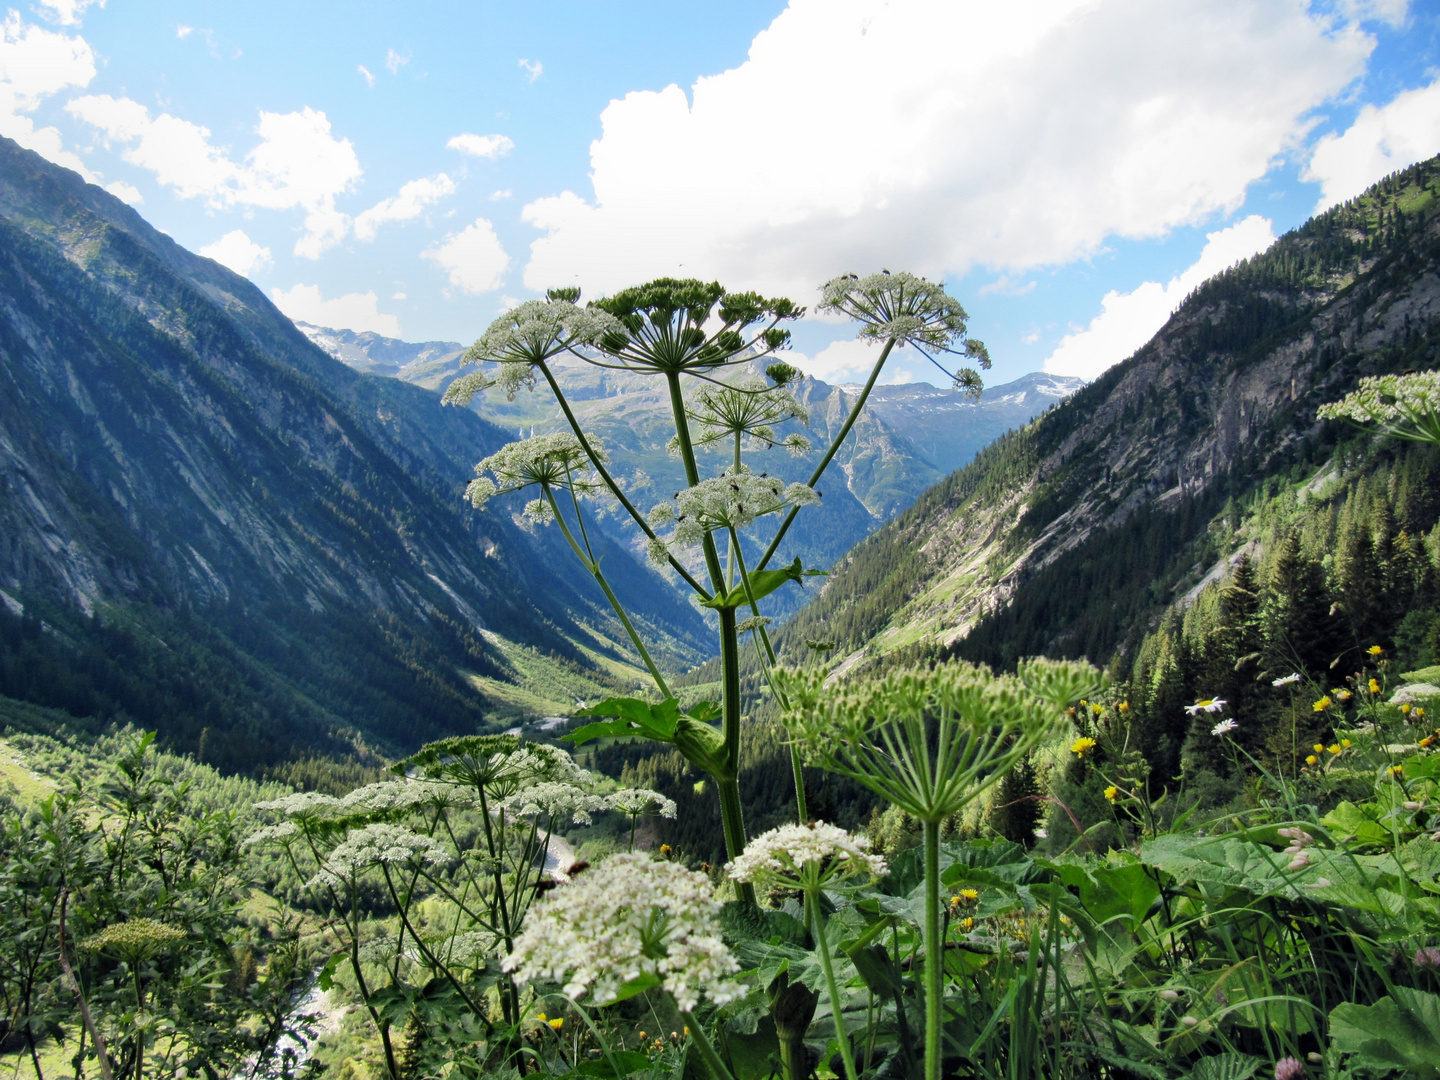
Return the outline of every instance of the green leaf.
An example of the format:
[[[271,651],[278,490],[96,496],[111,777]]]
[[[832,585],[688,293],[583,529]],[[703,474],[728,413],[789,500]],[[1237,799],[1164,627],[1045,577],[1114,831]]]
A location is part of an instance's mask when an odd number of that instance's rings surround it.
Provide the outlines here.
[[[321,990],[327,992],[333,987],[335,970],[341,961],[348,959],[349,955],[347,951],[342,950],[332,954],[320,970],[316,981]]]
[[[1343,841],[1353,835],[1359,844],[1367,846],[1387,846],[1392,838],[1390,832],[1372,818],[1360,807],[1350,801],[1343,801],[1320,819],[1320,823],[1330,830],[1337,841]]]
[[[1260,1059],[1238,1052],[1230,1052],[1200,1059],[1193,1066],[1190,1074],[1191,1080],[1250,1080],[1263,1063]]]
[[[663,980],[658,974],[650,973],[645,973],[626,982],[621,988],[611,1003],[617,1003],[636,996],[655,986],[660,985]]]
[[[1420,1080],[1434,1080],[1440,1076],[1440,996],[1399,986],[1370,1007],[1348,1002],[1338,1006],[1330,1013],[1330,1031],[1334,1047],[1341,1052],[1355,1054],[1365,1061],[1376,1065],[1402,1068]]]
[[[673,742],[680,715],[678,700],[671,698],[655,705],[634,698],[610,698],[576,714],[580,716],[616,717],[615,720],[587,725],[563,737],[577,746],[594,738],[609,737],[641,737],[663,742]]]
[[[738,608],[748,603],[752,597],[757,600],[772,593],[787,581],[801,582],[807,572],[803,570],[801,560],[797,557],[791,565],[780,569],[759,571],[748,575],[749,587],[748,592],[743,581],[727,594],[718,594],[708,601],[702,601],[703,606],[718,610]]]
[[[650,1069],[651,1063],[648,1056],[637,1051],[614,1050],[606,1057],[581,1063],[570,1075],[598,1078],[598,1080],[614,1080],[638,1072]]]

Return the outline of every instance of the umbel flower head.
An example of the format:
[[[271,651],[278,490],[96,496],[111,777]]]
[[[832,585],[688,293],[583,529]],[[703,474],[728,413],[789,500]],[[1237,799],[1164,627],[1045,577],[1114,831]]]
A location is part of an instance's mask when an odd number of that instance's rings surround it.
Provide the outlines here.
[[[133,963],[184,939],[186,935],[184,930],[147,918],[138,918],[110,926],[81,942],[81,947],[93,951],[110,951]]]
[[[687,415],[695,423],[694,439],[695,445],[706,446],[738,438],[753,440],[767,448],[783,446],[796,455],[808,453],[810,441],[798,433],[778,438],[773,426],[792,419],[808,424],[808,411],[788,388],[782,385],[771,386],[761,379],[752,378],[729,384],[709,384],[698,391],[687,404]]]
[[[814,669],[777,669],[774,679],[791,704],[782,715],[782,722],[808,762],[849,777],[929,825],[957,813],[1033,748],[1057,736],[1067,722],[1066,707],[1100,686],[1100,673],[1089,664],[1035,659],[1019,663],[1015,677],[994,675],[988,668],[954,662],[896,672],[829,687],[827,671]]]
[[[1440,371],[1433,370],[1402,375],[1386,375],[1362,378],[1358,389],[1339,401],[1321,406],[1316,414],[1322,419],[1344,419],[1383,435],[1404,440],[1440,444]]]
[[[858,338],[893,343],[901,348],[908,343],[952,376],[954,387],[977,399],[984,387],[978,372],[967,366],[952,374],[929,355],[937,351],[960,355],[974,360],[984,370],[992,366],[987,350],[982,341],[965,337],[968,315],[958,301],[946,293],[943,286],[912,274],[883,272],[866,276],[846,275],[832,279],[823,286],[820,308],[843,314],[862,323]]]
[[[497,384],[512,401],[521,387],[533,388],[535,383],[534,366],[562,352],[594,346],[602,336],[624,332],[620,323],[606,313],[592,307],[582,308],[575,303],[579,296],[578,290],[549,290],[546,300],[532,300],[519,305],[495,319],[486,331],[462,356],[462,365],[494,363],[500,365],[494,379],[481,370],[453,380],[442,399],[448,404],[467,405],[475,393]]]
[[[608,799],[572,784],[561,782],[544,782],[524,788],[498,803],[498,809],[514,817],[539,816],[549,818],[568,816],[574,825],[592,825],[591,813],[609,809]]]
[[[648,517],[653,526],[662,527],[673,522],[675,526],[669,541],[657,540],[651,543],[650,558],[657,563],[666,561],[669,546],[685,548],[699,545],[709,531],[727,528],[741,529],[760,517],[791,506],[813,505],[819,501],[820,495],[805,484],[784,482],[765,473],[757,474],[742,463],[738,470],[732,469],[677,493],[673,501],[656,504]]]
[[[328,854],[320,871],[311,882],[341,887],[347,885],[365,871],[374,867],[396,865],[413,866],[417,865],[442,866],[450,861],[450,855],[433,839],[398,825],[383,823],[374,823],[352,831]]]
[[[734,880],[744,882],[767,882],[800,889],[833,888],[844,879],[860,876],[870,880],[889,874],[885,858],[869,851],[870,843],[866,836],[855,836],[835,826],[817,821],[806,824],[788,824],[769,831],[751,840],[743,852],[728,865],[727,873]]]
[[[591,360],[601,365],[661,374],[704,373],[722,366],[755,360],[785,346],[791,334],[778,324],[802,317],[804,309],[783,298],[766,298],[754,292],[729,293],[717,282],[706,283],[695,279],[661,278],[596,301],[590,306],[616,318],[622,329],[601,335],[596,344],[605,358]]]
[[[634,817],[645,815],[656,815],[673,820],[677,815],[677,804],[672,800],[650,789],[621,789],[606,797],[606,808]]]
[[[457,736],[429,743],[414,755],[392,766],[392,771],[404,776],[413,770],[430,779],[473,789],[487,800],[500,800],[527,785],[545,782],[561,782],[584,786],[592,781],[592,775],[578,766],[565,750],[546,744],[525,742],[513,735]]]
[[[567,431],[511,442],[475,465],[476,478],[467,485],[466,496],[477,509],[483,507],[490,498],[537,485],[547,494],[554,489],[570,490],[580,494],[590,494],[604,489],[604,485],[591,470],[589,457],[576,436]],[[545,499],[536,499],[525,507],[526,516],[542,524],[553,518],[553,509]],[[599,439],[592,436],[588,440],[601,463],[609,463]]]
[[[721,938],[718,918],[720,907],[708,878],[674,863],[652,861],[647,854],[615,854],[568,885],[564,883],[544,897],[532,911],[513,950],[501,966],[524,981],[562,982],[565,995],[577,1000],[588,993],[596,1005],[606,1005],[657,982],[673,996],[680,1011],[691,1012],[703,996],[720,1005],[743,996],[745,988],[731,978],[740,966]]]

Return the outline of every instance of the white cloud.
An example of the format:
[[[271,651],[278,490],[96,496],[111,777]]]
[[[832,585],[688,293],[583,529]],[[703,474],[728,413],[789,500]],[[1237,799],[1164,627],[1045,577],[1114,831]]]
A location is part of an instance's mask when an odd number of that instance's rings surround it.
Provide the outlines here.
[[[1403,25],[1408,14],[1409,0],[1338,0],[1337,7],[1346,17],[1356,20],[1370,20],[1381,21],[1397,28]]]
[[[271,289],[271,298],[280,310],[293,320],[329,328],[348,329],[358,332],[371,331],[389,337],[400,337],[401,331],[398,317],[378,312],[378,297],[373,291],[346,294],[327,300],[323,299],[319,286],[298,284],[289,290]]]
[[[354,231],[357,238],[364,241],[373,240],[380,225],[386,222],[411,220],[420,215],[426,207],[451,194],[457,189],[454,183],[446,174],[442,173],[432,178],[420,178],[404,184],[397,195],[388,198],[356,216],[354,223]]]
[[[65,149],[60,131],[52,126],[37,128],[27,113],[33,112],[45,98],[68,88],[86,86],[96,75],[95,57],[91,47],[81,38],[27,24],[12,9],[0,23],[0,134],[62,166],[72,169],[93,183],[99,179],[77,154]]]
[[[368,86],[371,88],[375,87],[376,80],[375,76],[370,72],[366,66],[362,64],[357,64],[357,70],[363,77],[366,81]]]
[[[489,221],[482,217],[458,233],[449,235],[437,246],[422,253],[422,257],[434,260],[448,272],[450,283],[467,293],[475,294],[493,290],[501,287],[504,272],[510,261]]]
[[[493,191],[489,197],[489,201],[502,201],[511,198],[513,193],[509,188]]]
[[[244,231],[237,229],[226,234],[216,241],[200,249],[199,254],[212,259],[243,276],[250,276],[253,271],[271,263],[271,250],[252,241]]]
[[[127,144],[122,159],[153,172],[160,184],[172,187],[181,198],[204,198],[216,208],[239,205],[281,210],[299,208],[306,210],[304,233],[294,246],[295,254],[314,259],[345,238],[350,218],[335,208],[335,198],[353,185],[363,172],[349,139],[335,139],[325,113],[308,108],[285,114],[261,112],[256,131],[261,141],[238,163],[226,149],[211,145],[209,129],[164,113],[152,118],[147,108],[132,99],[95,95],[73,99],[65,108],[74,116],[102,130],[107,140]]]
[[[1042,367],[1045,372],[1092,379],[1112,365],[1131,356],[1162,327],[1186,296],[1204,281],[1243,260],[1267,249],[1275,240],[1271,220],[1253,214],[1228,228],[1207,234],[1207,242],[1196,262],[1164,285],[1148,281],[1129,293],[1108,292],[1102,300],[1102,309],[1086,329],[1066,335]]]
[[[402,55],[393,49],[388,49],[385,64],[392,75],[398,74],[399,68],[409,63],[412,58],[412,54],[408,51]]]
[[[183,40],[189,37],[193,33],[195,28],[189,25],[179,24],[176,28],[176,33],[177,39]]]
[[[392,294],[391,299],[395,301],[403,301],[407,299],[407,294],[402,291],[398,291]]]
[[[506,155],[514,148],[514,142],[507,136],[498,134],[488,135],[480,135],[468,133],[463,133],[451,138],[446,145],[448,149],[456,150],[471,156],[493,160]]]
[[[106,191],[125,202],[133,206],[144,204],[143,195],[135,186],[123,181],[115,181],[104,185]]]
[[[1319,182],[1323,187],[1316,213],[1359,194],[1382,177],[1440,153],[1440,78],[1427,86],[1403,92],[1383,107],[1366,104],[1350,127],[1341,135],[1327,135],[1318,142],[1302,179]]]
[[[79,25],[86,9],[93,3],[103,8],[107,0],[38,0],[41,7],[47,11],[49,17],[62,25],[69,26]]]
[[[566,191],[528,204],[522,216],[547,234],[533,243],[524,282],[533,289],[578,280],[593,294],[668,272],[812,299],[815,286],[835,273],[889,266],[939,276],[979,265],[1014,274],[1094,254],[1109,237],[1151,238],[1241,206],[1247,187],[1304,136],[1310,110],[1347,88],[1362,72],[1375,40],[1358,28],[1312,11],[1304,0],[1170,0],[1035,0],[1002,4],[977,0],[796,0],[753,42],[745,64],[695,83],[691,101],[679,87],[629,94],[603,111],[603,136],[591,145],[593,198]],[[784,130],[761,138],[762,120],[779,116]]]
[[[534,83],[543,73],[543,64],[539,61],[532,62],[526,59],[522,58],[518,61],[518,66],[526,71],[529,83]]]

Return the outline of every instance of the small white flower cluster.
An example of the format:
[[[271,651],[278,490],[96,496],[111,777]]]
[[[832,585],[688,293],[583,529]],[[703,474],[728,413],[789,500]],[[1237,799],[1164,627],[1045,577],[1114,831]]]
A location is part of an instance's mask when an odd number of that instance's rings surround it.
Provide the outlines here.
[[[718,920],[720,907],[708,878],[674,863],[652,861],[646,854],[616,854],[578,878],[549,892],[533,909],[511,954],[502,962],[503,969],[526,981],[561,981],[566,995],[577,1000],[588,992],[597,1006],[615,1001],[624,985],[645,975],[658,977],[681,1011],[692,1012],[702,996],[719,1005],[743,997],[746,988],[731,978],[740,966],[721,938]]]
[[[436,867],[450,862],[450,855],[433,839],[397,825],[376,822],[351,832],[327,856],[323,867],[310,883],[342,887],[363,871],[382,864],[406,864],[425,863]]]
[[[532,300],[518,305],[495,319],[487,330],[464,354],[463,362],[469,364],[496,362],[500,365],[496,382],[512,401],[521,386],[533,388],[536,379],[532,365],[569,348],[593,346],[606,334],[624,332],[623,326],[612,316],[593,308],[584,308],[565,300]],[[448,403],[467,404],[474,393],[492,384],[482,376],[470,375],[456,380],[447,391],[444,400]]]
[[[812,823],[784,825],[758,836],[729,864],[728,875],[734,880],[744,882],[768,880],[799,886],[863,873],[873,878],[887,875],[888,867],[884,858],[869,851],[870,843],[867,837],[853,835],[835,826],[817,821]],[[815,877],[807,883],[802,876],[808,866]]]
[[[708,532],[726,527],[743,528],[758,518],[790,506],[812,505],[819,502],[820,495],[805,484],[784,482],[765,473],[757,474],[742,464],[738,471],[732,469],[677,493],[674,500],[658,504],[649,512],[651,526],[660,527],[675,523],[668,545],[657,538],[647,546],[651,561],[662,563],[668,558],[668,546],[687,548],[699,545]]]
[[[1323,419],[1347,419],[1363,424],[1377,425],[1387,433],[1406,438],[1418,438],[1422,441],[1432,441],[1440,418],[1440,371],[1433,370],[1402,375],[1387,375],[1361,378],[1358,389],[1340,401],[1320,406],[1317,415]]]
[[[663,818],[674,819],[677,815],[677,806],[674,801],[652,790],[646,789],[623,789],[613,793],[606,798],[607,808],[634,817],[649,814],[657,814]]]
[[[288,846],[300,833],[296,824],[292,821],[285,821],[278,824],[264,827],[249,836],[245,841],[245,846],[254,846],[267,843],[277,843],[283,846]]]
[[[340,798],[318,792],[308,791],[289,794],[278,799],[259,802],[254,804],[256,809],[275,812],[290,818],[300,820],[327,818],[337,815],[344,809]]]
[[[773,425],[792,419],[808,424],[809,412],[787,387],[768,385],[764,380],[751,378],[723,386],[709,385],[700,390],[687,406],[687,414],[696,424],[695,445],[708,445],[737,437],[750,438],[768,447],[783,446],[797,456],[810,452],[810,441],[797,432],[778,441]]]
[[[545,489],[571,489],[582,494],[603,490],[603,485],[591,470],[589,457],[577,437],[568,431],[536,436],[510,443],[475,465],[476,478],[466,487],[466,498],[477,508],[482,508],[493,496],[509,493],[536,484]],[[553,515],[548,503],[538,499],[526,507],[526,515],[543,523]],[[602,464],[609,462],[600,440],[589,435],[589,444]]]
[[[608,809],[606,797],[593,794],[580,787],[565,782],[542,782],[517,792],[498,803],[497,809],[513,817],[525,817],[534,816],[557,817],[569,816],[574,825],[592,825],[591,813]]]
[[[379,782],[356,789],[341,799],[341,806],[356,812],[381,813],[412,811],[424,807],[469,808],[476,804],[475,793],[455,785],[425,780],[398,779]]]
[[[1289,840],[1290,844],[1284,849],[1283,854],[1293,857],[1286,868],[1293,871],[1303,869],[1311,864],[1311,857],[1305,849],[1315,843],[1314,837],[1302,828],[1295,827],[1277,829],[1278,835]]]

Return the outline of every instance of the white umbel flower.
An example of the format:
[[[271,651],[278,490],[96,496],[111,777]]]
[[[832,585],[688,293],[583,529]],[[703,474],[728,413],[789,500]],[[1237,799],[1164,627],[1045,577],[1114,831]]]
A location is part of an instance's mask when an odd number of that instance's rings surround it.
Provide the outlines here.
[[[778,827],[753,839],[741,854],[729,864],[728,873],[733,880],[744,882],[767,881],[799,888],[833,884],[839,879],[863,873],[871,879],[888,874],[888,867],[885,858],[869,851],[870,842],[866,837],[853,835],[838,827],[817,821],[805,825],[793,824]]]
[[[450,861],[450,856],[435,840],[398,825],[375,823],[350,832],[328,855],[320,872],[313,878],[311,882],[342,887],[367,869],[382,865],[408,865],[425,864],[439,867]]]
[[[499,803],[498,809],[513,817],[526,817],[535,816],[560,817],[569,816],[574,825],[592,825],[591,813],[608,809],[606,797],[593,794],[577,786],[561,782],[543,782],[522,790],[506,798]]]
[[[588,993],[597,1006],[616,1001],[626,984],[646,976],[658,977],[681,1011],[691,1012],[703,996],[718,1005],[740,998],[746,989],[731,978],[740,966],[721,939],[718,918],[720,907],[708,878],[674,863],[654,861],[639,853],[610,856],[603,864],[547,894],[533,909],[513,950],[501,966],[522,980],[561,982],[566,995],[577,1000]]]
[[[606,798],[607,808],[623,813],[632,817],[649,814],[657,814],[663,818],[674,819],[677,815],[677,804],[672,800],[650,789],[623,789],[613,793]]]
[[[1400,375],[1387,375],[1361,378],[1358,389],[1340,401],[1320,406],[1317,415],[1323,419],[1346,419],[1363,426],[1372,426],[1390,437],[1423,442],[1440,442],[1440,371],[1433,370]]]
[[[258,810],[275,812],[292,819],[299,820],[323,819],[335,816],[343,810],[342,800],[334,796],[318,792],[308,791],[289,794],[278,799],[258,802],[253,805]]]
[[[378,782],[354,790],[341,799],[342,806],[351,811],[379,814],[386,813],[401,813],[427,807],[468,808],[476,804],[475,794],[455,785],[424,780],[401,779]]]
[[[757,474],[742,463],[738,470],[732,469],[677,493],[672,501],[658,504],[650,511],[649,520],[654,527],[676,523],[669,540],[669,546],[681,548],[698,546],[709,531],[728,528],[742,529],[760,517],[794,506],[814,505],[820,501],[820,494],[805,484],[785,482],[766,473]],[[657,545],[650,553],[651,561],[658,561],[659,549]]]
[[[477,508],[483,507],[492,497],[537,485],[544,491],[555,489],[571,489],[582,495],[602,490],[603,485],[591,468],[590,458],[576,436],[568,432],[536,436],[510,443],[475,465],[476,478],[467,486],[466,497]],[[536,500],[545,509],[536,511],[527,505],[526,514],[544,524],[551,511],[546,503]],[[609,463],[603,447],[597,438],[588,436],[589,445],[601,463]]]

